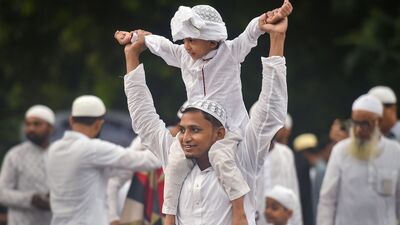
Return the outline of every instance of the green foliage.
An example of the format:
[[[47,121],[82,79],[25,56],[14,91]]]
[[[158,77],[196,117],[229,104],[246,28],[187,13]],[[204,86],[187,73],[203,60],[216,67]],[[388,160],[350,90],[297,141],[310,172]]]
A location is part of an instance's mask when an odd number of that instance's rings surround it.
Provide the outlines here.
[[[169,22],[180,2],[173,0],[153,0],[147,1],[129,0],[100,2],[91,0],[81,1],[17,0],[0,0],[0,7],[0,97],[0,118],[2,126],[0,130],[0,151],[5,151],[19,140],[19,123],[23,118],[23,114],[29,106],[40,103],[48,105],[56,111],[69,108],[73,99],[82,94],[94,94],[100,96],[109,108],[126,109],[126,101],[123,90],[122,77],[125,68],[122,47],[117,45],[113,38],[115,30],[130,30],[141,28],[170,38]],[[293,1],[294,11],[291,16],[286,48],[288,71],[289,97],[289,111],[294,118],[295,132],[312,131],[318,133],[326,131],[334,117],[348,117],[352,100],[376,84],[387,84],[400,94],[399,72],[400,58],[400,3],[396,1],[363,1],[359,0],[343,1],[339,0],[323,1],[311,0],[309,1]],[[169,121],[173,120],[177,109],[186,98],[185,91],[178,69],[169,67],[160,59],[146,52],[143,57],[147,73],[147,80],[153,94],[157,108],[163,118]],[[230,39],[240,34],[250,20],[264,11],[280,5],[282,1],[213,1],[185,1],[185,5],[210,4],[218,9],[226,22]],[[257,99],[260,83],[260,56],[266,56],[268,51],[267,36],[259,38],[259,44],[246,59],[242,68],[243,89],[245,102],[248,107]]]

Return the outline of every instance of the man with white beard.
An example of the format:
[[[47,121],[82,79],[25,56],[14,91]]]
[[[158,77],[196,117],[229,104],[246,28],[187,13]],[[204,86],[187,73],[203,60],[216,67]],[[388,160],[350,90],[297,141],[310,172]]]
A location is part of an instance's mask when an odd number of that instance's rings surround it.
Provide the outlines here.
[[[327,168],[326,174],[321,189],[317,220],[318,225],[394,225],[398,223],[400,212],[400,145],[395,141],[390,140],[380,134],[379,123],[383,113],[383,107],[380,101],[371,95],[363,95],[353,102],[351,119],[352,118],[351,136],[334,146]]]

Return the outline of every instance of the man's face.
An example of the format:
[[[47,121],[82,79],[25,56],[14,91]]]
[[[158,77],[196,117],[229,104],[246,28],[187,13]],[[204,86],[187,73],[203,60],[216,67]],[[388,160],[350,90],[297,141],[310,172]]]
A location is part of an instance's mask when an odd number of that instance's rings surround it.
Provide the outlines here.
[[[196,60],[201,58],[208,54],[211,50],[215,49],[217,45],[216,42],[203,40],[199,39],[185,38],[184,41],[184,47],[185,49],[192,58],[192,59]]]
[[[266,200],[266,207],[264,213],[265,218],[269,224],[270,223],[271,223],[275,225],[282,224],[287,224],[287,222],[290,218],[292,215],[292,210],[289,210],[284,207],[278,202],[275,200],[271,198],[267,197]]]
[[[48,142],[53,129],[51,125],[45,121],[36,117],[29,117],[25,119],[25,124],[24,131],[27,138],[29,140],[35,144],[40,146]]]
[[[284,127],[283,127],[279,130],[278,131],[275,136],[276,141],[279,143],[287,145],[288,144],[288,140],[291,132],[291,129],[288,129]]]
[[[352,111],[352,127],[355,137],[361,140],[365,141],[370,139],[373,132],[378,122],[378,118],[376,114],[366,111],[358,110],[354,110],[356,111]]]
[[[179,140],[182,148],[187,158],[192,158],[200,160],[208,160],[208,151],[212,145],[220,138],[220,132],[218,132],[219,129],[213,127],[211,122],[205,119],[203,115],[200,111],[193,111],[184,113],[181,119],[179,127],[180,127]]]
[[[386,134],[387,133],[388,133],[397,121],[397,108],[395,104],[384,104],[383,113],[382,119],[380,125],[381,131]]]

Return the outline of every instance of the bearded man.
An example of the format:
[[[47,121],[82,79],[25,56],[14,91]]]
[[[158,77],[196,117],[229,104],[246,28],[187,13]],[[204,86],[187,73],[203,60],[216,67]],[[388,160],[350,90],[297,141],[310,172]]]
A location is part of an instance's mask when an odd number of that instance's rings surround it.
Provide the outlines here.
[[[317,224],[322,225],[343,225],[347,224],[356,225],[372,225],[397,224],[400,213],[400,185],[399,181],[400,169],[400,145],[395,141],[390,140],[380,134],[379,123],[383,113],[383,107],[380,101],[371,95],[363,95],[355,100],[352,107],[352,124],[350,137],[340,142],[333,148],[321,190],[320,197],[317,220]]]
[[[53,111],[45,105],[36,105],[28,109],[25,115],[25,121],[24,132],[28,140],[16,146],[9,150],[4,159],[0,176],[0,203],[9,208],[8,215],[8,225],[49,225],[51,220],[51,214],[48,196],[49,190],[46,180],[45,162],[47,155],[47,150],[50,143],[50,139],[53,129],[55,118]]]

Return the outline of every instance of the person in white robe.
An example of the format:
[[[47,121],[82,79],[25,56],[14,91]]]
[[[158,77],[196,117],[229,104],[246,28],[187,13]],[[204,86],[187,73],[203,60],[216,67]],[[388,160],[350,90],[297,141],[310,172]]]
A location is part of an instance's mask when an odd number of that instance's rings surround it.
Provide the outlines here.
[[[24,133],[25,133],[27,140],[9,150],[4,159],[0,175],[0,203],[8,208],[8,225],[49,225],[51,220],[51,214],[48,196],[49,190],[47,183],[47,177],[45,169],[45,165],[51,134],[53,133],[55,118],[54,113],[49,107],[42,105],[34,105],[28,109],[25,115]]]
[[[50,191],[50,199],[53,215],[51,225],[74,225],[78,224],[83,225],[108,225],[106,196],[107,182],[110,177],[120,173],[121,169],[146,170],[160,164],[159,162],[150,151],[127,151],[122,147],[109,142],[97,139],[104,123],[104,117],[106,110],[105,106],[101,99],[92,95],[84,95],[75,99],[72,105],[72,110],[70,120],[71,131],[66,131],[61,139],[55,142],[50,146],[46,166]]]
[[[383,114],[383,107],[380,101],[376,98],[370,95],[362,95],[353,102],[351,115],[352,123],[350,138],[344,139],[334,146],[328,163],[320,194],[317,219],[317,225],[394,225],[398,223],[400,212],[400,146],[398,142],[388,139],[381,134],[379,127],[380,120]]]
[[[382,120],[380,124],[381,131],[384,135],[390,139],[396,140],[400,143],[400,122],[397,116],[397,100],[396,96],[394,92],[390,87],[384,86],[377,86],[370,89],[368,93],[374,96],[380,100],[384,106]]]

